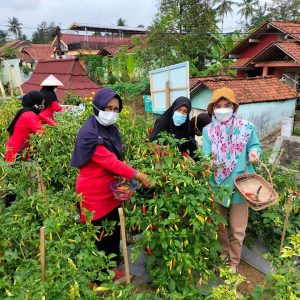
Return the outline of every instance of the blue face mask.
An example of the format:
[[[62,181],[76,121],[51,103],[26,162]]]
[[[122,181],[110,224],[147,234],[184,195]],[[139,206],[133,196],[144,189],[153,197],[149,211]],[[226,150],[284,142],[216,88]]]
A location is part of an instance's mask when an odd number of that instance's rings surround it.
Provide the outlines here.
[[[172,118],[175,126],[180,126],[185,123],[186,119],[187,119],[187,115],[185,115],[175,111]]]

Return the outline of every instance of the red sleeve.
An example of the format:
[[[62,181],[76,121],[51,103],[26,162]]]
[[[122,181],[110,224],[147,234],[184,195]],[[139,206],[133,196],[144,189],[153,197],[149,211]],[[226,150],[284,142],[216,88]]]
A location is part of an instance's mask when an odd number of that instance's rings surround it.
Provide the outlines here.
[[[32,133],[44,133],[44,131],[45,131],[41,122],[37,114],[31,113],[33,114],[28,114],[24,115],[26,116],[25,123],[26,121],[26,127],[28,127]],[[41,132],[38,132],[39,131]]]
[[[56,122],[51,119],[47,117],[42,114],[39,114],[38,116],[40,120],[49,125],[54,126],[56,125]]]
[[[51,103],[51,107],[54,112],[58,112],[62,111],[62,107],[59,105],[58,101],[54,101]]]
[[[100,165],[104,168],[117,175],[124,177],[128,179],[132,179],[135,176],[136,170],[132,168],[118,159],[115,154],[108,150],[105,146],[101,145],[98,145],[91,159],[95,162]]]

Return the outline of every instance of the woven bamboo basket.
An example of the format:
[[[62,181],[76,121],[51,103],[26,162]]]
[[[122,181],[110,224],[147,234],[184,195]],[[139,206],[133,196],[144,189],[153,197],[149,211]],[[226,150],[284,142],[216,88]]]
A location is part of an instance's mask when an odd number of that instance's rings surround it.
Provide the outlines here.
[[[278,198],[278,193],[274,190],[273,185],[272,177],[266,165],[260,161],[261,165],[265,168],[269,176],[270,183],[264,179],[261,175],[255,174],[251,174],[247,173],[245,167],[245,173],[240,175],[235,178],[234,182],[236,189],[240,192],[247,202],[250,207],[254,210],[261,210],[277,202]]]

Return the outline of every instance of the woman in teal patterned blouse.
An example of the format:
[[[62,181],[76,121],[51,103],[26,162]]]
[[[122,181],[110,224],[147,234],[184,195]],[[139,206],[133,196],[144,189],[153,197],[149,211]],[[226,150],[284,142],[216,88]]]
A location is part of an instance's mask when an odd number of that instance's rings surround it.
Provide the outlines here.
[[[203,129],[203,153],[206,155],[212,155],[215,168],[215,172],[214,176],[211,180],[212,185],[222,185],[230,188],[234,191],[231,196],[223,200],[215,198],[216,208],[219,212],[227,220],[229,214],[229,222],[230,232],[227,231],[227,226],[220,225],[218,231],[218,236],[222,249],[221,257],[227,260],[232,271],[237,273],[237,267],[240,261],[242,247],[248,222],[248,205],[240,193],[234,189],[234,178],[247,170],[248,173],[254,173],[252,163],[257,162],[261,153],[260,143],[252,123],[241,119],[236,114],[239,104],[233,91],[229,88],[223,87],[213,92],[212,97],[207,109],[208,113],[212,114],[212,122]]]

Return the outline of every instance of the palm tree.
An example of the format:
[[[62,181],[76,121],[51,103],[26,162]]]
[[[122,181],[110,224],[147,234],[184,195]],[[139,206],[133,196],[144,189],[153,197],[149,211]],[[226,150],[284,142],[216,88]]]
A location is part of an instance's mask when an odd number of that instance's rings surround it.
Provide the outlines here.
[[[9,17],[8,22],[9,26],[7,31],[12,32],[15,36],[17,38],[21,39],[22,35],[22,29],[21,27],[22,25],[17,18],[13,17],[11,20]]]
[[[238,4],[238,7],[242,8],[237,13],[241,15],[241,16],[245,18],[245,19],[246,25],[249,18],[250,19],[252,17],[256,7],[258,7],[259,3],[258,0],[243,0],[243,2]]]
[[[221,17],[222,19],[222,32],[223,30],[224,17],[227,16],[228,13],[233,14],[233,11],[232,6],[236,4],[236,2],[228,0],[214,0],[213,3],[213,5],[217,5],[217,7],[215,8],[217,12],[217,15]]]

